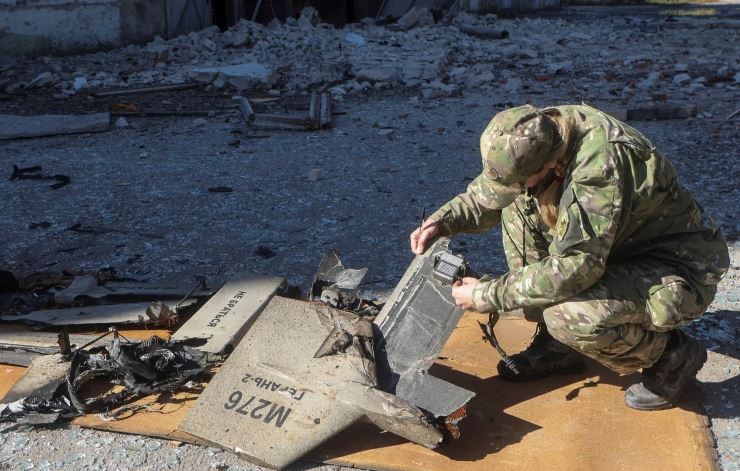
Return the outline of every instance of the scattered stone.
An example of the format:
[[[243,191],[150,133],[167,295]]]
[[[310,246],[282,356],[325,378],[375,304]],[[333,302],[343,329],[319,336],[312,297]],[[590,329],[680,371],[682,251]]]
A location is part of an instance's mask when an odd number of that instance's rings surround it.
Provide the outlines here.
[[[361,46],[365,45],[367,41],[361,36],[357,34],[350,32],[345,35],[345,40],[350,44],[354,46]]]
[[[145,447],[145,444],[143,440],[139,439],[136,440],[123,443],[123,448],[129,451],[139,452],[144,451]]]
[[[677,72],[687,72],[688,70],[688,65],[684,63],[676,63],[674,66],[674,71]]]
[[[87,79],[84,77],[75,77],[73,83],[72,87],[75,91],[79,91],[89,86]]]
[[[660,78],[660,73],[656,72],[650,72],[647,77],[643,80],[637,83],[636,87],[641,90],[647,90],[653,88],[658,82]]]
[[[509,78],[504,86],[505,89],[510,92],[516,92],[520,90],[521,90],[522,84],[522,83],[521,79],[517,78]]]
[[[416,7],[413,7],[397,20],[397,23],[402,30],[406,31],[410,29],[416,25],[419,21],[419,16],[418,11]]]
[[[205,125],[209,122],[204,118],[196,118],[192,123],[193,127],[200,127]]]
[[[157,440],[149,440],[146,444],[144,449],[148,452],[153,452],[161,448],[161,442]]]
[[[432,13],[429,9],[425,8],[418,8],[417,11],[418,20],[417,23],[418,27],[431,26],[435,24],[434,17]]]
[[[563,62],[557,62],[548,64],[546,68],[548,74],[555,75],[572,71],[574,67],[573,62],[569,61]]]
[[[690,94],[694,94],[699,92],[705,90],[706,88],[704,84],[699,82],[693,82],[686,87],[686,92]]]
[[[156,63],[162,63],[167,62],[169,58],[170,50],[165,44],[157,42],[152,42],[146,46],[146,51],[149,52]]]
[[[687,74],[685,73],[681,73],[676,75],[673,79],[673,83],[677,85],[683,85],[691,81],[691,77]]]
[[[301,28],[305,29],[309,29],[313,28],[318,25],[321,21],[320,17],[317,10],[313,7],[308,7],[303,8],[298,19],[298,24]]]
[[[323,173],[321,169],[317,168],[310,170],[308,174],[308,181],[313,182],[320,181],[323,177]]]
[[[215,83],[217,79],[221,79],[221,84],[229,83],[239,91],[249,89],[261,85],[271,85],[275,82],[277,78],[270,69],[259,63],[250,62],[246,63],[227,66],[198,68],[191,69],[189,73],[190,78],[203,83]]]
[[[538,52],[532,49],[524,48],[525,49],[520,49],[518,52],[518,57],[524,59],[535,59],[539,58],[539,56]]]
[[[422,96],[426,99],[436,98],[445,96],[449,96],[457,91],[457,87],[453,84],[446,84],[438,80],[428,83],[422,84]]]
[[[369,68],[361,69],[355,72],[356,74],[357,80],[364,80],[372,82],[378,82],[382,81],[387,82],[397,80],[399,76],[399,72],[397,68],[393,66],[378,65],[376,68]]]
[[[394,129],[390,128],[383,128],[378,131],[378,135],[383,136],[388,136],[392,135],[395,131]]]
[[[43,88],[53,84],[55,81],[54,75],[50,72],[43,72],[37,76],[37,77],[27,84],[25,88],[30,89],[39,88]]]
[[[169,467],[177,467],[180,463],[180,459],[176,453],[171,453],[173,454],[169,454],[165,460],[165,464]]]
[[[218,48],[217,44],[213,41],[210,39],[207,38],[203,39],[201,43],[204,48],[211,52],[215,52]]]
[[[227,45],[234,48],[244,48],[252,46],[254,43],[254,38],[247,32],[241,31],[243,32],[236,32],[232,40]]]
[[[123,117],[120,117],[116,120],[115,125],[118,128],[126,128],[130,126],[127,120]]]
[[[486,71],[478,74],[472,74],[465,80],[465,84],[469,87],[474,88],[493,81],[496,78],[491,71]]]

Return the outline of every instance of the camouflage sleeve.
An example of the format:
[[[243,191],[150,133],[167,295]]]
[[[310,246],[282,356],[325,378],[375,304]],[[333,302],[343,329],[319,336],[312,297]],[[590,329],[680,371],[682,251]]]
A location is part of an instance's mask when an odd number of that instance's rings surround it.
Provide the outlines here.
[[[585,143],[579,152],[570,182],[565,186],[560,203],[556,230],[557,234],[549,248],[549,255],[536,263],[511,271],[496,280],[478,283],[473,290],[473,299],[476,310],[481,312],[506,311],[523,307],[543,306],[574,296],[597,282],[605,271],[605,265],[615,237],[622,210],[623,193],[621,179],[614,163],[613,145],[603,139],[600,146],[593,142]]]
[[[485,206],[483,200],[479,195],[475,183],[469,185],[466,192],[455,197],[432,214],[429,219],[437,222],[440,230],[440,235],[448,237],[462,232],[473,233],[481,233],[495,226],[501,220],[501,209],[491,209]]]

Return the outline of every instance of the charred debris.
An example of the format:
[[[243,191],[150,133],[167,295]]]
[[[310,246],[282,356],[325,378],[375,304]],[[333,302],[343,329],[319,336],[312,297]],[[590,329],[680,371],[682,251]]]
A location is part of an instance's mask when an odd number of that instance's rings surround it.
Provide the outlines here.
[[[0,322],[7,326],[0,335],[0,362],[29,366],[26,384],[9,392],[0,406],[0,422],[15,422],[18,428],[53,424],[86,414],[99,414],[111,421],[146,407],[134,402],[148,395],[163,403],[180,390],[211,396],[210,389],[220,391],[218,384],[242,380],[240,375],[229,373],[231,359],[241,366],[251,361],[264,379],[273,375],[296,385],[294,395],[279,394],[270,401],[290,410],[300,410],[295,400],[301,390],[320,397],[308,415],[330,414],[313,422],[313,433],[305,433],[305,426],[289,420],[284,427],[306,446],[275,456],[268,450],[219,441],[220,415],[202,411],[201,400],[190,412],[217,419],[211,428],[198,426],[193,434],[225,448],[247,450],[244,458],[282,468],[343,428],[324,403],[341,404],[344,420],[368,420],[384,429],[433,449],[446,437],[459,438],[457,422],[465,416],[466,404],[475,394],[426,374],[463,312],[452,302],[450,285],[457,267],[448,265],[465,262],[450,253],[443,238],[424,256],[416,258],[388,301],[365,295],[360,286],[368,269],[345,268],[336,250],[330,250],[322,257],[310,288],[305,294],[282,278],[238,274],[216,289],[201,279],[187,287],[120,276],[111,268],[92,273],[36,273],[17,280],[10,272],[3,272],[0,300]],[[51,358],[54,374],[33,375],[40,357]],[[145,339],[129,338],[129,331],[138,328],[160,329]],[[287,353],[282,358],[270,352],[275,338]],[[271,342],[252,332],[256,330],[274,332]],[[354,394],[344,397],[348,383],[361,388]],[[291,445],[287,443],[274,445],[279,453]],[[312,380],[305,377],[306,371],[313,371]],[[188,431],[187,418],[182,426]]]

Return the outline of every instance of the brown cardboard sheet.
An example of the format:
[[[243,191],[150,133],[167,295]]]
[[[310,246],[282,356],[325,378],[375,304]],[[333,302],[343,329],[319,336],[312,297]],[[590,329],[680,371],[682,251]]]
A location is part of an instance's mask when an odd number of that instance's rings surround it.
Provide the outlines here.
[[[550,377],[540,381],[525,383],[506,382],[497,378],[495,366],[499,358],[491,347],[482,340],[477,320],[485,321],[485,316],[466,313],[429,373],[475,392],[476,396],[468,405],[468,417],[460,422],[461,438],[435,450],[429,450],[367,425],[353,427],[315,450],[310,459],[374,470],[413,471],[421,470],[462,471],[547,469],[551,471],[564,470],[611,470],[634,469],[672,470],[714,470],[713,447],[705,419],[698,411],[698,400],[692,395],[681,407],[658,412],[636,412],[623,404],[623,390],[636,380],[636,375],[621,377],[592,361],[584,374]],[[78,418],[73,423],[80,426],[117,432],[141,434],[196,443],[195,437],[176,431],[178,425],[195,401],[195,393],[183,393],[174,396],[168,404],[157,404],[152,397],[144,398],[138,403],[149,404],[153,411],[140,411],[121,420],[107,421],[93,415]],[[521,320],[501,320],[496,328],[497,337],[510,354],[527,347],[535,326]],[[11,376],[1,375],[0,395],[10,380]],[[0,371],[24,369],[0,365]]]
[[[476,396],[468,405],[468,416],[460,422],[461,439],[436,450],[429,450],[402,441],[389,434],[379,434],[368,427],[356,427],[325,445],[320,451],[320,458],[333,463],[381,470],[537,470],[611,470],[634,469],[673,470],[715,470],[710,435],[703,416],[696,412],[698,401],[692,397],[682,408],[653,412],[638,412],[625,407],[622,392],[637,379],[636,375],[621,377],[594,362],[589,362],[589,369],[581,375],[554,376],[536,382],[514,383],[501,380],[496,375],[497,354],[481,337],[481,331],[476,321],[484,321],[488,316],[466,313],[441,354],[442,359],[429,370],[431,374],[475,392]],[[525,349],[534,331],[534,324],[516,320],[501,320],[496,328],[497,336],[509,354]]]

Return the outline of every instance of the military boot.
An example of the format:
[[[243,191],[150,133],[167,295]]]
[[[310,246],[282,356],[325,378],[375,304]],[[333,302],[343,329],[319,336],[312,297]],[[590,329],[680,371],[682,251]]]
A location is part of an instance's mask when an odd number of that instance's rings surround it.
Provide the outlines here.
[[[625,402],[627,406],[639,410],[659,410],[673,407],[678,401],[689,382],[694,379],[697,373],[707,359],[706,349],[696,340],[679,330],[674,330],[663,353],[656,363],[642,372],[642,382],[632,385],[625,393]]]
[[[513,381],[527,381],[539,379],[552,374],[570,374],[579,373],[585,370],[586,365],[581,354],[556,340],[550,335],[544,323],[538,323],[532,343],[522,352],[510,356],[518,371],[517,375],[503,360],[498,363],[497,368],[499,374],[502,378]]]

